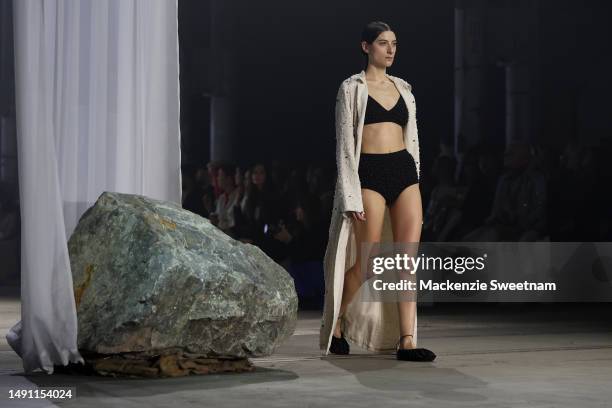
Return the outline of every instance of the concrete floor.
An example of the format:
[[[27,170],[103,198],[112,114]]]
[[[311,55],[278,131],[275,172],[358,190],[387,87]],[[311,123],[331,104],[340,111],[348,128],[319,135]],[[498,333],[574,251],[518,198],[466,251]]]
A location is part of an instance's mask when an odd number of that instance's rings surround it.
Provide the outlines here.
[[[19,358],[6,343],[4,336],[9,327],[20,318],[19,299],[0,297],[0,407],[55,406],[46,400],[9,400],[8,389],[44,387],[76,387],[76,399],[54,403],[65,407],[250,407],[371,407],[376,404],[382,407],[408,406],[421,407],[612,407],[612,333],[611,304],[440,304],[436,306],[419,306],[419,345],[435,351],[438,357],[433,363],[404,362],[395,360],[395,355],[377,355],[352,347],[350,356],[320,356],[317,345],[320,312],[301,311],[298,326],[293,337],[272,356],[252,359],[257,368],[253,373],[212,375],[150,380],[38,374],[24,376]]]

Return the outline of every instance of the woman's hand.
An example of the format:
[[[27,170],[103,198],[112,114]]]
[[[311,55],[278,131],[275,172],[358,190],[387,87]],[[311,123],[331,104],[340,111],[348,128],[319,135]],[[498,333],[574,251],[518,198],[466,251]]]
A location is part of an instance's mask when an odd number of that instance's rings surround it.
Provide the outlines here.
[[[352,216],[353,220],[357,220],[364,221],[366,220],[365,216],[365,212],[361,212],[349,211],[349,214]]]

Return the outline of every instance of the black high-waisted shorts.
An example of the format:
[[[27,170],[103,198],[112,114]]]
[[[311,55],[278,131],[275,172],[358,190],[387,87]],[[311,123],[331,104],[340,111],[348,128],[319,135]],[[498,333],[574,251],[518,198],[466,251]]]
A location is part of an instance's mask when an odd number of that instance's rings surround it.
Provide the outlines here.
[[[388,153],[361,153],[360,156],[358,172],[361,185],[361,188],[367,188],[378,192],[384,197],[387,206],[392,205],[402,191],[410,185],[418,183],[418,179],[416,165],[414,158],[405,148],[399,151]]]

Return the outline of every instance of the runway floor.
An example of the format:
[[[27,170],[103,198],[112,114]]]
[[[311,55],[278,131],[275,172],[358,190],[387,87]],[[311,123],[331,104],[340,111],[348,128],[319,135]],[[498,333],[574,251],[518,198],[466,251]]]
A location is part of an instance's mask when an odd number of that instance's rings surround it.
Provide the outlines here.
[[[220,374],[167,379],[120,379],[38,373],[25,376],[19,358],[5,342],[5,333],[20,317],[20,304],[17,298],[0,296],[0,407],[60,406],[65,407],[286,407],[428,407],[612,407],[612,304],[439,304],[435,306],[419,306],[419,346],[429,348],[437,354],[437,359],[430,363],[396,361],[395,356],[369,353],[352,345],[350,356],[321,356],[318,349],[319,311],[301,311],[295,334],[271,356],[251,359],[257,368],[254,372],[239,374]],[[38,387],[75,387],[76,398],[54,403],[39,399],[9,400],[9,390]]]

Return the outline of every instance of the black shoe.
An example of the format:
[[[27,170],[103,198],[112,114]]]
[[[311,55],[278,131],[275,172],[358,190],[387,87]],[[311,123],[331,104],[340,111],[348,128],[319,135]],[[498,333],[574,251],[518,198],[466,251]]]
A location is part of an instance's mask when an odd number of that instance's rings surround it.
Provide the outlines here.
[[[405,335],[400,337],[397,345],[396,356],[397,360],[410,361],[423,361],[428,362],[432,361],[436,358],[436,354],[430,350],[423,348],[404,349],[399,347],[401,342],[401,338],[413,335]]]
[[[341,338],[338,338],[333,335],[332,334],[332,339],[329,351],[334,354],[344,355],[348,355],[350,350],[350,348],[348,343],[344,337],[343,333],[341,331]]]

